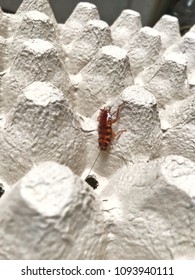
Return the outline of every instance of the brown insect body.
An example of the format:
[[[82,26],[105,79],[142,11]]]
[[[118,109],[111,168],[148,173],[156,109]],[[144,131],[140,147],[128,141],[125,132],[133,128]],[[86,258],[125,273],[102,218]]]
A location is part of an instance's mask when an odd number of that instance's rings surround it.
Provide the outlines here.
[[[100,114],[98,118],[99,123],[98,128],[98,134],[99,136],[98,141],[100,150],[106,150],[111,143],[112,135],[112,117],[110,112],[111,108],[104,108],[103,110],[102,108]]]
[[[121,130],[119,131],[115,134],[112,129],[112,124],[113,124],[118,120],[119,116],[119,112],[123,104],[122,104],[118,107],[117,111],[111,114],[111,107],[102,109],[98,118],[99,125],[98,126],[98,134],[99,136],[98,141],[100,150],[107,150],[107,149],[111,143],[114,138],[118,139],[123,132],[127,130]],[[117,117],[113,118],[113,116],[115,113]]]

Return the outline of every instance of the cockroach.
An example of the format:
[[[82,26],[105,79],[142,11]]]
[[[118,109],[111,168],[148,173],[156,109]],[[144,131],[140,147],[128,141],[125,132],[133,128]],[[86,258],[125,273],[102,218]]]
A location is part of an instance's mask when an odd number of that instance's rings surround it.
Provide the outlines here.
[[[119,118],[119,113],[124,103],[122,103],[115,112],[111,114],[111,107],[105,108],[104,106],[104,109],[100,109],[101,111],[98,117],[97,121],[99,122],[98,129],[98,133],[99,137],[98,140],[100,151],[103,150],[107,150],[108,146],[109,147],[113,140],[114,139],[118,140],[121,135],[125,130],[121,130],[116,133],[112,130],[112,124],[116,123]],[[116,113],[116,117],[114,119],[113,117]]]
[[[111,144],[114,139],[118,140],[122,133],[126,131],[125,129],[121,130],[116,133],[113,131],[112,126],[112,125],[118,121],[120,111],[126,102],[123,102],[122,104],[118,106],[117,110],[112,113],[111,112],[111,107],[105,107],[102,109],[100,109],[100,113],[97,119],[98,123],[98,142],[100,151],[99,151],[98,155],[95,160],[85,180],[88,178],[89,178],[90,175],[89,175],[94,166],[97,161],[99,156],[100,156],[101,151],[106,151]],[[116,115],[115,116],[115,117],[112,116]]]

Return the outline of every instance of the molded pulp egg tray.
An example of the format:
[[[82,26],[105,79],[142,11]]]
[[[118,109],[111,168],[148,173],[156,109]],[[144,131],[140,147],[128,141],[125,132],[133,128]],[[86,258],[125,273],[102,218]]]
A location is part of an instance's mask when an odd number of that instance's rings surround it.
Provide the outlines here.
[[[48,2],[44,0],[24,0],[15,15],[0,12],[0,179],[1,186],[0,211],[0,259],[195,259],[195,28],[193,27],[181,38],[178,21],[175,17],[164,15],[153,28],[141,26],[140,13],[130,10],[124,10],[111,27],[100,19],[96,6],[89,3],[79,3],[64,24],[57,24]],[[105,110],[107,117],[111,117],[112,124],[107,120],[106,132],[101,126],[100,109]],[[108,142],[107,150],[100,150],[98,143],[98,124],[101,141]]]

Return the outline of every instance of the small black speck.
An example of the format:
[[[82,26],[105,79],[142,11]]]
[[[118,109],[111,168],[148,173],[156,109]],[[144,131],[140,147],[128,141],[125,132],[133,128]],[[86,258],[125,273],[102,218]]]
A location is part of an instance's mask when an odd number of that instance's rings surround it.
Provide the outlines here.
[[[161,129],[162,131],[162,133],[166,133],[168,129]]]
[[[4,193],[5,192],[2,186],[0,186],[0,198]]]
[[[97,188],[99,184],[95,176],[93,175],[89,175],[85,178],[85,182],[86,182],[94,189],[96,189]]]

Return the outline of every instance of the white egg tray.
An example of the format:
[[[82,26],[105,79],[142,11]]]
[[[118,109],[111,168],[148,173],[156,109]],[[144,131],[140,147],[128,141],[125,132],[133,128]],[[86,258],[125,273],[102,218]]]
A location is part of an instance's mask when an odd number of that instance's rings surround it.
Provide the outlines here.
[[[124,10],[111,27],[100,19],[96,6],[89,3],[79,3],[65,24],[57,24],[47,0],[24,0],[15,15],[0,12],[0,183],[5,192],[0,199],[0,259],[195,259],[195,31],[194,27],[181,38],[179,31],[178,19],[165,14],[153,28],[142,27],[140,14],[131,10]],[[100,150],[98,143],[98,124],[100,136],[105,140],[105,136],[99,116],[101,109],[110,111],[112,122],[116,117],[115,113],[120,106],[118,120],[106,128],[109,140],[107,150]],[[84,181],[89,174],[98,187],[94,189]],[[124,130],[118,139],[111,133],[111,129],[116,133]]]

